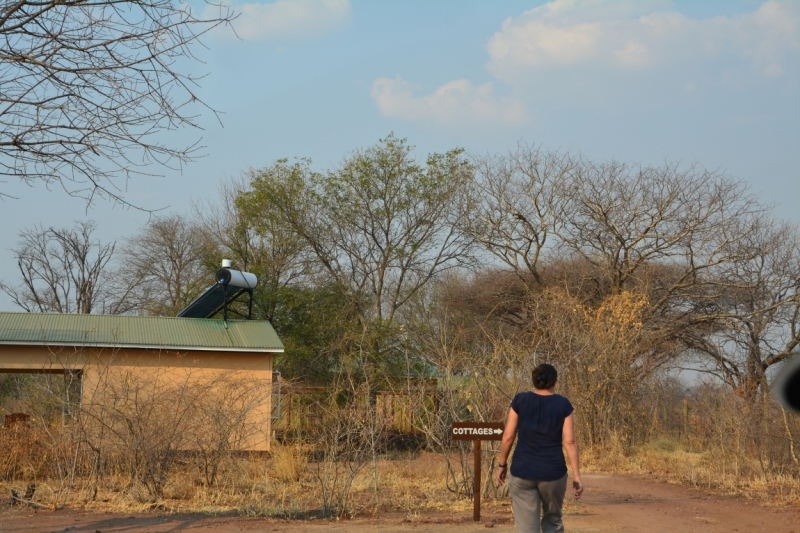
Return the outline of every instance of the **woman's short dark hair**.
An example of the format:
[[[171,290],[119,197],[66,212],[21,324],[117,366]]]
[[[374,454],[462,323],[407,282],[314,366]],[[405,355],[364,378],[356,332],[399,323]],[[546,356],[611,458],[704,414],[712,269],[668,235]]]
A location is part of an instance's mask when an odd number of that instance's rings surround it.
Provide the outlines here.
[[[558,372],[552,365],[546,364],[539,364],[532,372],[532,378],[533,384],[536,389],[548,389],[556,385],[558,376]]]

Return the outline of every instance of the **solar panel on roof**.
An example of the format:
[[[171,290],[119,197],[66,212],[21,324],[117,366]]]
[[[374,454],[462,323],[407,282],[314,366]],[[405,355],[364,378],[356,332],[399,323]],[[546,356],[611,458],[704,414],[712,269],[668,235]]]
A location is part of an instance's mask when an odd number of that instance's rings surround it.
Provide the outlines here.
[[[214,284],[205,291],[193,301],[177,315],[178,317],[193,318],[209,318],[221,311],[226,301],[226,296],[225,285]],[[229,303],[248,291],[247,289],[237,288],[228,288],[227,293],[227,301]]]
[[[217,283],[211,286],[180,312],[177,316],[185,318],[209,318],[222,311],[227,320],[228,305],[244,294],[248,294],[250,298],[247,319],[251,318],[253,290],[257,285],[258,281],[254,274],[237,270],[229,269],[230,260],[223,260],[223,268],[219,269],[215,276]]]

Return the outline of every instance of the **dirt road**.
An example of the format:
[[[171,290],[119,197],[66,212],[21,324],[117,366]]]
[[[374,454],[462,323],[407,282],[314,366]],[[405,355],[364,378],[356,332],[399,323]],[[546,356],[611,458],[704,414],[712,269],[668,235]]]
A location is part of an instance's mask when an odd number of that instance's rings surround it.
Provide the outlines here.
[[[741,498],[715,496],[685,487],[679,487],[632,476],[586,475],[587,490],[580,504],[569,504],[565,524],[570,533],[607,532],[745,532],[800,533],[800,509],[764,507]],[[320,533],[395,533],[424,532],[461,533],[473,531],[485,531],[487,526],[493,525],[493,531],[515,532],[507,502],[488,507],[482,523],[472,523],[469,516],[436,514],[413,516],[387,516],[376,519],[367,518],[337,522],[321,521],[287,521],[261,518],[215,517],[192,515],[147,515],[127,516],[100,514],[88,514],[77,510],[43,511],[0,509],[0,533],[21,533],[25,532],[124,533],[237,533],[241,532]]]

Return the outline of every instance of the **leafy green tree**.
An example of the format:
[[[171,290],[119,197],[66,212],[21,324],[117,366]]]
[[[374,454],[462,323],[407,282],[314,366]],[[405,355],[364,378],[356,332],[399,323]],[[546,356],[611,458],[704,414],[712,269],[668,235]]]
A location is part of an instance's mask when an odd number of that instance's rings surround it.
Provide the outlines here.
[[[223,258],[231,259],[234,267],[257,275],[259,282],[255,290],[254,314],[258,318],[274,322],[277,318],[277,310],[281,303],[281,294],[287,287],[306,286],[311,283],[309,275],[310,264],[307,246],[290,227],[284,225],[268,210],[250,200],[249,182],[266,172],[282,172],[281,168],[277,165],[265,170],[252,170],[245,174],[244,180],[233,180],[222,186],[218,197],[222,201],[198,206],[196,216],[204,236],[204,246],[202,260],[206,270],[211,274],[218,269]],[[279,174],[275,179],[283,179]]]
[[[284,344],[286,351],[276,357],[275,366],[287,379],[320,384],[330,383],[335,375],[342,369],[342,363],[352,351],[359,327],[358,317],[335,285],[329,283],[318,287],[304,287],[296,286],[283,288],[274,294],[276,312],[272,324]]]
[[[219,267],[222,258],[231,259],[234,267],[257,274],[259,282],[254,292],[254,319],[270,321],[286,347],[286,352],[276,357],[275,366],[287,378],[308,383],[328,383],[338,368],[352,330],[358,323],[347,301],[335,285],[314,267],[313,258],[306,243],[271,210],[264,207],[253,195],[249,182],[267,177],[277,181],[288,181],[302,166],[292,167],[282,160],[269,168],[247,172],[241,180],[234,179],[223,185],[218,196],[222,201],[198,206],[196,215],[204,237],[202,261],[209,275]]]
[[[334,171],[320,173],[310,170],[310,161],[302,160],[290,165],[287,160],[280,160],[272,167],[256,174],[251,182],[251,191],[243,195],[242,202],[263,213],[269,213],[267,220],[282,228],[291,228],[295,236],[309,248],[322,271],[331,277],[357,312],[365,328],[373,321],[391,324],[400,308],[427,283],[440,273],[467,264],[470,258],[471,239],[458,230],[460,219],[466,216],[466,186],[473,169],[461,150],[429,155],[424,165],[411,156],[412,149],[405,140],[391,135],[373,147],[355,151]]]
[[[238,206],[258,222],[257,231],[263,235],[275,235],[278,228],[287,242],[304,247],[308,254],[306,273],[310,279],[331,280],[358,318],[360,326],[351,363],[377,365],[384,374],[395,374],[408,367],[401,325],[398,321],[399,312],[424,286],[443,273],[470,264],[472,239],[459,230],[468,212],[469,199],[467,188],[473,168],[461,149],[431,155],[421,164],[412,155],[412,147],[404,140],[391,135],[370,148],[353,151],[338,168],[325,173],[312,171],[309,160],[279,160],[273,166],[251,174],[250,189],[241,195]]]

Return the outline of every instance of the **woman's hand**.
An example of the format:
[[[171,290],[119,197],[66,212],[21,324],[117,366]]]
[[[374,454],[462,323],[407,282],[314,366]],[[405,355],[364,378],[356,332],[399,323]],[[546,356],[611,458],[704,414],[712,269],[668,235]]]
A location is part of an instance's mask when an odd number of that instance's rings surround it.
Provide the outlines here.
[[[495,480],[498,485],[502,485],[506,481],[508,473],[508,464],[509,454],[516,436],[518,424],[518,415],[513,408],[509,408],[506,424],[502,437],[500,453],[498,457],[497,470],[495,474]],[[506,464],[501,468],[500,464]]]
[[[503,467],[497,466],[496,468],[495,481],[498,486],[502,485],[507,479],[508,467]]]
[[[574,413],[572,413],[565,418],[562,433],[562,442],[568,457],[573,477],[573,493],[575,498],[579,499],[583,492],[583,486],[581,481],[579,463],[579,456],[578,445],[575,439],[574,430]]]
[[[583,492],[584,488],[580,479],[581,478],[573,478],[573,493],[575,498],[578,499],[580,498]]]

